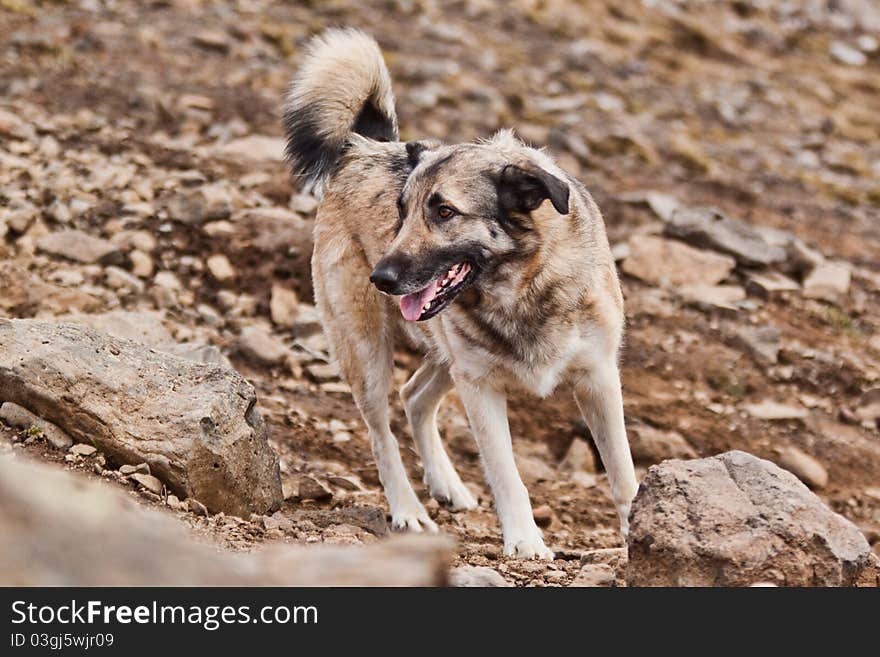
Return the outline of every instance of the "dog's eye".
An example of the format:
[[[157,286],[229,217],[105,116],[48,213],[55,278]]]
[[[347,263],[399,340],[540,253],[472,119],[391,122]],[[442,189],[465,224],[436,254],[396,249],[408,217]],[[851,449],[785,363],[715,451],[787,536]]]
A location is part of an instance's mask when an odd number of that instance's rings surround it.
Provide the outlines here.
[[[437,210],[437,214],[438,218],[444,221],[448,220],[458,214],[456,210],[446,205],[440,205]]]

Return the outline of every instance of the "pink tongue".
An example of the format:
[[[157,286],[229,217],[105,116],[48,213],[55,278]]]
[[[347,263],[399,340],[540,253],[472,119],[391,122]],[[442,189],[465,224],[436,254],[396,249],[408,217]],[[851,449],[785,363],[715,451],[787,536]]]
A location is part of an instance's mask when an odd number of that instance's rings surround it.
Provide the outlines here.
[[[429,286],[419,292],[408,294],[401,297],[400,302],[400,310],[405,320],[410,321],[417,321],[421,315],[423,306],[429,301],[434,298],[438,284],[439,277],[433,281]]]

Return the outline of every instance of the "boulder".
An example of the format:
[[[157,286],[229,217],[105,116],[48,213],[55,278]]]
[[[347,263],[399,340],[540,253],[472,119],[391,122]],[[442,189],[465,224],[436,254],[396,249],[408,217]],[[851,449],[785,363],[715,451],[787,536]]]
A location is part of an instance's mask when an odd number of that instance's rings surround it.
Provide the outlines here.
[[[199,499],[210,509],[244,517],[276,509],[282,501],[278,456],[267,443],[267,429],[255,407],[256,399],[253,387],[231,368],[188,360],[82,326],[25,320],[0,320],[0,400],[13,402],[57,426],[77,441],[94,444],[115,464],[148,462],[152,474],[160,478],[177,497]]]
[[[448,581],[448,566],[452,546],[449,539],[437,536],[407,536],[380,541],[368,547],[293,546],[277,544],[245,554],[228,552],[193,537],[181,523],[164,513],[138,505],[124,493],[102,482],[92,481],[48,465],[32,463],[5,456],[0,458],[0,581],[0,586],[412,586],[445,585]]]
[[[628,540],[627,584],[631,586],[747,586],[761,582],[792,586],[854,586],[870,563],[871,548],[862,533],[848,520],[834,512],[792,474],[767,461],[740,451],[732,451],[713,457],[689,461],[671,460],[650,468],[633,503]]]

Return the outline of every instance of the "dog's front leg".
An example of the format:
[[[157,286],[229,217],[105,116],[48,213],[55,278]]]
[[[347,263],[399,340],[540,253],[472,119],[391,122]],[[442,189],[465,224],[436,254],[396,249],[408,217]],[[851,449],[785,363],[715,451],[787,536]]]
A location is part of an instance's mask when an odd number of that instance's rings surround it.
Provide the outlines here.
[[[578,379],[574,387],[575,399],[595,441],[608,477],[612,495],[620,520],[622,534],[625,541],[628,534],[630,508],[638,487],[624,423],[623,405],[619,371],[615,363],[605,363],[595,367]]]
[[[470,425],[479,449],[487,479],[492,491],[504,538],[504,551],[506,555],[527,558],[553,559],[553,552],[545,546],[542,535],[534,520],[528,492],[520,477],[514,458],[507,415],[506,396],[503,392],[483,382],[477,382],[453,373],[457,390],[467,413]]]

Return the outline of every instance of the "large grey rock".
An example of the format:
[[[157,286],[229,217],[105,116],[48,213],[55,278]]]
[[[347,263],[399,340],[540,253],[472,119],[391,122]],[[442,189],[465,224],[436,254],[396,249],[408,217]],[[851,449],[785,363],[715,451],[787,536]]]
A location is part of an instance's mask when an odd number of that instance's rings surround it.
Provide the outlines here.
[[[871,549],[866,539],[851,522],[832,511],[796,477],[769,462],[738,450],[709,458],[687,461],[671,460],[650,468],[634,501],[631,513],[626,580],[629,586],[747,586],[761,581],[791,586],[845,586],[855,584],[869,564]]]
[[[278,457],[268,444],[266,427],[255,407],[256,399],[253,387],[232,369],[188,360],[85,327],[25,320],[0,320],[0,401],[12,401],[59,427],[76,440],[96,445],[113,463],[149,463],[152,474],[160,478],[179,498],[196,498],[210,509],[246,517],[274,510],[282,501]]]
[[[0,586],[421,586],[446,584],[452,542],[440,536],[408,536],[382,541],[368,547],[296,547],[280,544],[246,554],[223,552],[216,546],[194,539],[184,526],[161,512],[139,506],[124,493],[104,483],[92,481],[48,465],[25,462],[6,456],[0,458],[0,581]]]
[[[739,264],[749,266],[766,266],[784,262],[787,256],[786,250],[764,238],[760,232],[748,224],[728,217],[715,208],[681,208],[673,212],[665,227],[665,234],[682,240],[702,248],[707,248],[726,253],[734,257]]]

